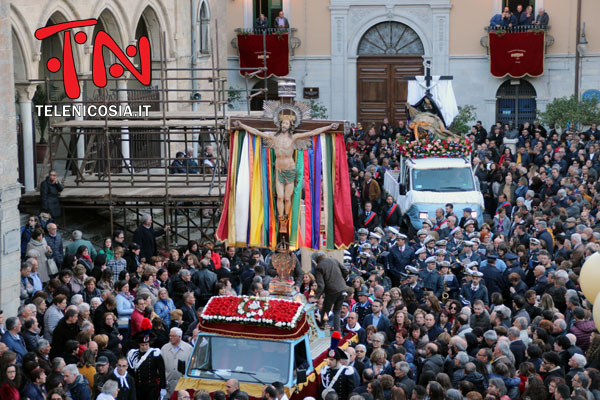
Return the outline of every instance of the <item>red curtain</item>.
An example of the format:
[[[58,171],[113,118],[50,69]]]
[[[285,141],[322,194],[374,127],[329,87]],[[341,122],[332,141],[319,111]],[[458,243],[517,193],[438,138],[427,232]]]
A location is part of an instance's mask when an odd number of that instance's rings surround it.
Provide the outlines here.
[[[489,33],[490,71],[494,77],[501,78],[508,75],[512,78],[520,78],[526,75],[533,77],[537,77],[543,75],[544,71],[545,51],[545,33],[542,31],[520,32],[514,32],[494,31]]]
[[[275,76],[280,77],[288,75],[290,71],[289,60],[288,33],[282,33],[280,34],[270,34],[266,35],[266,51],[267,77]],[[264,66],[263,60],[264,54],[263,50],[264,46],[263,35],[238,34],[238,46],[240,62],[240,68],[260,68]],[[252,73],[256,70],[241,70],[240,73],[243,77],[247,73]],[[264,73],[260,72],[256,77],[264,78]]]

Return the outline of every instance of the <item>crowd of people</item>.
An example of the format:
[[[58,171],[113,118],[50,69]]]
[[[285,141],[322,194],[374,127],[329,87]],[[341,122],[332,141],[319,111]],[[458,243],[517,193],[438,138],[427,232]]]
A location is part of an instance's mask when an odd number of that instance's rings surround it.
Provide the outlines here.
[[[474,142],[473,171],[485,199],[485,221],[480,225],[470,209],[455,210],[453,204],[441,205],[434,218],[423,220],[423,228],[410,235],[394,199],[382,190],[385,171],[399,167],[400,157],[395,138],[413,139],[404,120],[392,127],[386,118],[379,128],[353,124],[346,138],[356,241],[345,251],[342,274],[327,275],[336,265],[327,255],[318,253],[311,272],[294,271],[295,285],[308,301],[317,305],[316,317],[323,327],[329,320],[334,330],[357,333],[358,343],[329,357],[329,371],[343,370],[341,385],[320,385],[326,400],[481,399],[600,399],[600,334],[591,318],[591,305],[581,292],[578,275],[586,258],[598,250],[600,135],[595,125],[584,131],[546,129],[536,121],[517,128],[497,123],[487,131],[479,121],[467,135]],[[156,240],[170,229],[154,230],[151,216],[146,215],[131,238],[120,231],[98,243],[91,243],[77,229],[66,246],[49,209],[44,209],[43,217],[31,216],[21,231],[20,306],[17,315],[0,316],[0,399],[61,400],[187,398],[188,392],[174,392],[198,336],[198,319],[203,307],[213,295],[236,294],[268,296],[269,283],[275,274],[268,249],[218,248],[210,241],[173,248],[160,247]],[[226,391],[214,394],[215,398],[248,399],[236,380],[230,380]],[[286,396],[280,384],[264,386],[263,399],[280,400]],[[193,397],[207,400],[208,393],[200,389]],[[337,374],[323,372],[330,383]]]
[[[517,28],[520,27],[528,29],[535,28],[546,28],[549,23],[549,17],[543,8],[540,8],[537,15],[534,15],[533,7],[529,4],[525,9],[522,4],[518,4],[514,13],[510,11],[510,7],[506,6],[501,14],[495,14],[490,21],[490,28],[495,29]]]

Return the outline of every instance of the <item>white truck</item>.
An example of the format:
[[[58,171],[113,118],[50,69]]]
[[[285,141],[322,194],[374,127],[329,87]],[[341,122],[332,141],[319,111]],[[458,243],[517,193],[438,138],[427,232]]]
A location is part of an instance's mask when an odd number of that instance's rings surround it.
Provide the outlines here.
[[[443,209],[448,202],[453,204],[455,213],[458,217],[462,217],[462,210],[467,207],[472,209],[472,216],[477,219],[480,227],[483,221],[484,200],[474,177],[472,168],[469,158],[438,158],[434,157],[426,158],[414,158],[402,157],[400,163],[400,171],[387,171],[384,180],[384,189],[395,198],[403,217],[403,222],[411,234],[422,227],[422,223],[425,218],[435,219],[435,211],[438,207]]]

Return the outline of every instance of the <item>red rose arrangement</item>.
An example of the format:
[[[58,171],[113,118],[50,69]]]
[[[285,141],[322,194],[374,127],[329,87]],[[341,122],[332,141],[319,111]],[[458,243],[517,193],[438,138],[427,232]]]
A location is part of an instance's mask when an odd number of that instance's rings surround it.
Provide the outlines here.
[[[237,322],[247,324],[264,325],[290,329],[295,328],[303,312],[303,303],[288,300],[265,298],[250,296],[215,296],[210,299],[203,311],[201,317],[204,322]]]
[[[410,158],[430,158],[434,157],[443,158],[455,158],[468,156],[472,151],[472,143],[466,138],[458,138],[443,140],[438,139],[434,140],[422,139],[420,140],[410,141],[400,138],[397,142],[401,154]]]

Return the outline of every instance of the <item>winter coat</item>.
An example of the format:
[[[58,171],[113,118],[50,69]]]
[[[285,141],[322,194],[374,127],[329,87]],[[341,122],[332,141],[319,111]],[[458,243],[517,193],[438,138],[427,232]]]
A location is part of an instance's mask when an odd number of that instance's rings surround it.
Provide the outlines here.
[[[34,228],[29,225],[26,225],[21,227],[21,256],[24,258],[26,254],[28,244],[31,239],[32,234],[34,230]]]
[[[52,249],[52,257],[56,263],[59,268],[63,264],[64,256],[64,252],[62,236],[58,232],[54,236],[48,235],[44,236],[47,243]]]
[[[73,383],[67,386],[72,400],[91,400],[91,393],[87,379],[82,375],[78,375]]]
[[[31,239],[27,246],[26,251],[35,250],[39,253],[39,257],[37,258],[38,264],[38,273],[42,282],[45,283],[49,281],[50,277],[47,259],[46,253],[47,251],[45,238],[40,242]]]
[[[423,374],[425,371],[432,371],[436,376],[439,372],[443,372],[444,362],[442,355],[436,354],[430,357],[429,357],[423,362],[422,371]]]
[[[162,319],[164,323],[168,326],[170,325],[170,312],[176,308],[171,298],[164,300],[158,300],[154,306],[154,310],[158,316]]]
[[[165,234],[165,232],[163,229],[157,230],[140,225],[136,230],[134,234],[134,242],[141,247],[140,258],[144,258],[148,262],[152,256],[155,256],[157,251],[156,238]]]
[[[581,348],[584,353],[586,352],[590,344],[591,335],[595,327],[594,321],[588,320],[582,320],[580,321],[575,321],[571,329],[571,333],[573,333],[576,337],[576,345]]]
[[[45,181],[42,182],[40,186],[41,206],[42,210],[46,210],[55,218],[62,216],[59,198],[60,194],[63,190],[63,187],[61,183],[57,181],[56,183],[51,183],[48,176]]]
[[[340,262],[332,258],[325,257],[320,259],[315,269],[315,277],[318,287],[315,295],[319,296],[324,293],[325,296],[332,295],[342,292],[347,288],[344,276],[344,268]]]
[[[64,312],[54,304],[49,307],[44,315],[44,338],[50,341],[52,340],[53,331],[56,327],[58,323],[64,316]]]

